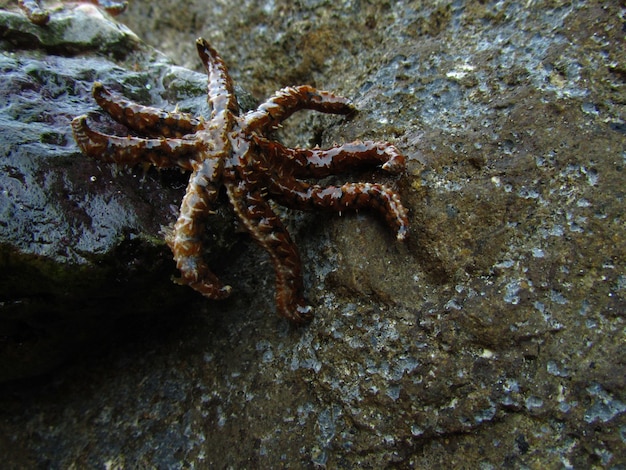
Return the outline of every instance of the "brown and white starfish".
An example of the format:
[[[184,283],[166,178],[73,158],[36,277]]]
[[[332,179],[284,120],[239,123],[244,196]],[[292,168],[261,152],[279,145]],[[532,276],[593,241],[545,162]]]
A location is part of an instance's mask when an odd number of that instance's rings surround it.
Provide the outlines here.
[[[220,189],[224,188],[237,216],[255,241],[269,253],[276,273],[276,305],[278,313],[295,323],[301,323],[312,318],[312,309],[304,299],[300,256],[285,227],[271,208],[269,200],[295,210],[324,209],[340,212],[368,208],[376,209],[395,231],[399,241],[408,235],[407,214],[397,193],[384,185],[373,183],[349,183],[339,186],[322,186],[306,182],[305,178],[322,178],[359,167],[380,165],[387,172],[398,173],[404,169],[405,157],[390,143],[368,141],[349,143],[327,149],[288,148],[265,136],[293,113],[303,109],[346,115],[354,112],[354,108],[347,99],[308,86],[288,87],[279,91],[255,110],[241,114],[226,65],[218,53],[201,37],[197,42],[198,53],[208,72],[208,100],[212,110],[210,119],[197,118],[187,113],[170,112],[137,104],[107,90],[96,82],[92,91],[96,101],[111,117],[142,137],[106,135],[89,128],[86,115],[71,121],[75,138],[83,153],[107,162],[130,165],[149,163],[157,167],[178,167],[192,172],[177,221],[166,237],[182,276],[181,281],[211,299],[223,299],[231,293],[231,287],[222,284],[203,259],[202,236],[207,219],[214,211]]]

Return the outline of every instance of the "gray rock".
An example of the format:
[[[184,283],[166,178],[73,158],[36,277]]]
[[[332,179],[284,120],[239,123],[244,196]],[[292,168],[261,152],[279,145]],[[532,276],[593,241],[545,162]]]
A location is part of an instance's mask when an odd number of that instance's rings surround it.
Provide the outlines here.
[[[384,225],[368,214],[337,216],[314,214],[293,219],[292,231],[304,257],[309,298],[316,307],[316,319],[304,329],[292,330],[273,314],[273,272],[263,253],[246,244],[225,268],[238,295],[220,304],[202,302],[135,326],[136,340],[124,342],[100,358],[89,358],[57,374],[39,390],[15,386],[2,395],[0,449],[16,465],[147,467],[307,467],[351,468],[512,467],[621,468],[626,462],[624,439],[626,412],[624,336],[626,238],[624,234],[623,174],[626,157],[623,15],[617,5],[597,2],[495,2],[282,2],[241,2],[227,8],[204,2],[148,2],[134,1],[122,21],[187,66],[194,67],[193,37],[202,35],[210,39],[225,58],[237,82],[260,100],[282,85],[308,82],[352,98],[361,112],[351,121],[314,115],[296,118],[280,134],[287,142],[303,145],[368,138],[394,141],[410,157],[408,172],[395,183],[411,213],[411,235],[406,245],[398,245]],[[355,179],[381,180],[381,174],[354,175]]]
[[[2,38],[0,89],[2,150],[0,154],[0,332],[0,381],[43,373],[77,351],[78,346],[93,339],[94,332],[101,336],[119,317],[171,308],[189,298],[185,289],[177,287],[169,278],[176,273],[169,250],[159,233],[160,227],[173,221],[176,212],[169,209],[178,205],[186,184],[185,176],[175,172],[130,171],[92,161],[81,155],[74,142],[69,124],[73,117],[88,112],[97,117],[98,108],[90,93],[93,81],[100,80],[138,100],[166,106],[168,98],[194,112],[206,112],[206,77],[175,66],[162,55],[145,46],[129,29],[105,17],[91,4],[56,12],[49,26],[41,27],[29,23],[20,12],[0,10],[0,34]]]

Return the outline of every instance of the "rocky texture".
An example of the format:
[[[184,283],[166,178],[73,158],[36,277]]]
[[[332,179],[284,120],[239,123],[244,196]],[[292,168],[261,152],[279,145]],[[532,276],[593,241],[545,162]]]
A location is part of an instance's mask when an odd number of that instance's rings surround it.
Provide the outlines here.
[[[206,112],[206,102],[194,99],[206,89],[205,76],[174,66],[161,54],[149,49],[128,29],[106,18],[92,5],[57,11],[48,27],[40,27],[28,22],[21,12],[0,10],[0,32],[2,42],[0,89],[2,146],[0,167],[0,381],[42,373],[74,353],[79,344],[91,341],[95,332],[100,336],[119,317],[171,308],[191,297],[169,280],[175,272],[170,253],[159,234],[160,226],[170,223],[175,216],[169,205],[178,205],[187,181],[177,172],[127,172],[88,159],[79,152],[72,137],[69,123],[74,116],[98,109],[90,93],[93,80],[100,79],[147,103],[164,103],[167,98],[195,112]],[[136,64],[143,64],[140,71],[130,70]],[[194,97],[192,107],[185,102]]]
[[[236,8],[191,1],[184,14],[169,2],[132,2],[126,20],[140,36],[168,49],[185,65],[193,64],[193,37],[202,35],[212,40],[228,62],[237,83],[260,99],[282,85],[307,82],[352,97],[361,112],[352,122],[306,115],[282,133],[285,140],[310,144],[369,138],[393,140],[410,157],[409,172],[396,183],[411,212],[411,240],[400,246],[375,218],[365,214],[337,218],[318,214],[294,219],[293,231],[307,264],[308,295],[316,307],[316,319],[304,329],[294,330],[272,314],[273,273],[262,253],[246,244],[230,260],[224,271],[238,294],[221,304],[201,302],[170,314],[128,319],[125,336],[110,335],[115,347],[101,358],[88,358],[63,370],[38,387],[6,386],[2,396],[0,450],[16,465],[82,466],[245,467],[429,467],[433,466],[619,468],[626,463],[626,363],[624,355],[625,259],[623,170],[626,163],[624,6],[605,2],[521,3],[341,2],[240,2]],[[138,191],[135,183],[119,188],[124,193]]]

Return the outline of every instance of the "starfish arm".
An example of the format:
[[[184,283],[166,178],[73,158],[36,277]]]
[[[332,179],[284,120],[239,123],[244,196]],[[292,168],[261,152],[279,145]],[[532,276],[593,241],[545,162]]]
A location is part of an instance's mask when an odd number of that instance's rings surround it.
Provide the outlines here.
[[[306,302],[303,296],[303,283],[301,271],[301,262],[299,254],[286,229],[269,205],[260,192],[252,191],[243,184],[238,184],[226,183],[227,193],[237,215],[254,240],[269,253],[276,275],[276,309],[279,314],[296,324],[304,323],[312,318],[312,309]]]
[[[208,101],[212,109],[211,119],[223,122],[230,122],[226,114],[239,115],[239,108],[234,91],[234,86],[226,65],[221,57],[213,47],[203,38],[198,38],[196,41],[197,51],[208,73]]]
[[[391,143],[368,141],[349,143],[333,147],[329,149],[311,149],[289,148],[277,142],[253,135],[254,142],[259,146],[261,152],[277,165],[289,165],[295,177],[320,178],[347,172],[364,166],[381,165],[382,169],[391,173],[401,173],[405,167],[405,158]]]
[[[188,170],[193,170],[190,156],[198,152],[199,143],[186,139],[159,138],[147,139],[132,137],[121,137],[104,134],[90,129],[86,122],[86,116],[80,116],[73,119],[71,123],[74,137],[82,152],[89,156],[107,162],[131,165],[142,163],[149,163],[159,168],[178,167]]]
[[[178,137],[195,132],[201,124],[200,120],[187,113],[175,112],[168,112],[157,108],[140,105],[108,90],[99,82],[95,82],[93,86],[93,95],[96,101],[112,118],[138,133],[150,136]]]
[[[273,129],[298,110],[308,109],[331,114],[340,114],[347,115],[355,112],[355,108],[348,99],[333,94],[329,92],[319,90],[307,85],[295,87],[287,87],[279,91],[254,111],[249,112],[245,117],[245,126],[248,130],[261,132]]]
[[[213,299],[223,299],[231,293],[231,287],[223,284],[209,268],[203,258],[203,243],[202,236],[204,232],[206,215],[212,213],[218,196],[218,188],[211,182],[215,176],[216,170],[213,165],[202,165],[199,170],[192,174],[185,196],[182,201],[180,213],[173,230],[166,232],[166,241],[172,250],[177,267],[181,273],[180,283],[188,285],[206,297]]]
[[[270,188],[270,197],[279,203],[293,209],[306,210],[320,208],[338,212],[359,210],[364,208],[377,210],[385,219],[388,225],[396,231],[397,240],[404,240],[408,235],[408,221],[407,212],[400,200],[399,195],[384,185],[373,183],[347,183],[341,186],[334,186],[322,187],[292,178],[291,180],[272,180]]]

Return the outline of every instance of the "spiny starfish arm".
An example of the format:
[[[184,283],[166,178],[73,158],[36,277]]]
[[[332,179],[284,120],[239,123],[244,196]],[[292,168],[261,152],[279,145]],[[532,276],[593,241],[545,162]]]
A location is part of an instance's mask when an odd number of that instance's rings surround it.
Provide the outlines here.
[[[308,109],[325,113],[346,115],[355,112],[355,108],[348,99],[333,94],[329,92],[319,90],[307,85],[295,87],[286,87],[278,92],[255,110],[246,114],[244,127],[251,131],[263,132],[276,128],[279,124],[298,110]]]
[[[399,195],[384,185],[373,183],[347,183],[341,186],[331,186],[323,187],[295,179],[283,180],[272,180],[270,184],[270,197],[279,203],[293,209],[310,210],[319,208],[339,212],[363,209],[372,209],[378,211],[385,219],[388,225],[396,231],[397,240],[404,240],[408,235],[408,221],[407,212],[400,200]]]
[[[141,163],[149,163],[160,168],[166,168],[179,167],[189,171],[193,169],[190,156],[198,152],[199,144],[195,141],[184,139],[156,139],[146,139],[134,137],[121,137],[104,134],[93,130],[86,124],[87,116],[80,116],[73,119],[71,123],[74,137],[82,152],[91,157],[96,158],[102,161],[132,166]]]
[[[201,123],[200,120],[187,113],[175,112],[169,112],[156,108],[138,104],[108,90],[99,82],[95,82],[93,86],[93,95],[96,101],[112,118],[136,132],[150,136],[175,137],[179,138],[187,134],[195,133]]]
[[[301,270],[301,261],[296,247],[283,224],[273,211],[260,192],[252,190],[244,185],[228,183],[226,185],[227,193],[237,215],[254,240],[267,251],[274,266],[276,277],[276,308],[278,313],[297,325],[308,321],[312,318],[312,309],[306,302],[303,296],[303,284]]]
[[[259,147],[262,153],[279,166],[284,165],[292,168],[294,176],[308,178],[312,177],[319,178],[351,171],[360,167],[375,165],[381,165],[382,169],[391,173],[401,173],[405,168],[405,158],[391,143],[368,141],[349,143],[332,147],[328,149],[314,149],[288,148],[278,142],[269,140],[258,136],[253,136],[254,141]]]
[[[204,165],[192,174],[185,196],[182,201],[180,214],[172,230],[166,232],[166,241],[172,250],[177,267],[181,273],[180,283],[188,285],[205,296],[212,299],[223,299],[231,293],[231,287],[223,284],[209,268],[204,259],[202,235],[205,229],[205,221],[208,214],[212,213],[218,196],[218,189],[210,182],[215,175],[215,169],[211,166]]]
[[[208,73],[208,101],[212,108],[212,112],[211,119],[220,119],[225,120],[224,114],[229,112],[235,115],[239,115],[239,108],[234,91],[234,86],[226,65],[222,58],[212,46],[203,38],[197,38],[196,43],[198,53]]]

